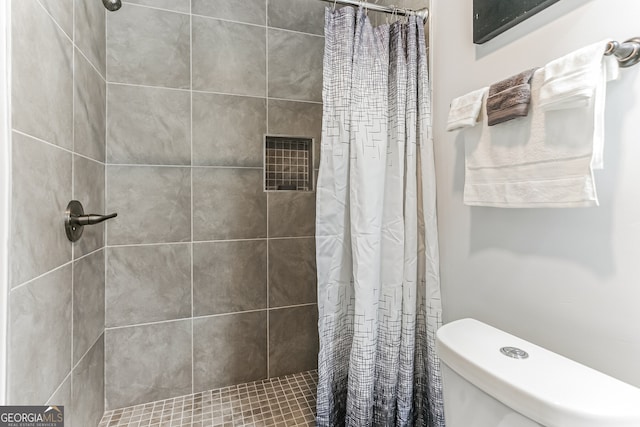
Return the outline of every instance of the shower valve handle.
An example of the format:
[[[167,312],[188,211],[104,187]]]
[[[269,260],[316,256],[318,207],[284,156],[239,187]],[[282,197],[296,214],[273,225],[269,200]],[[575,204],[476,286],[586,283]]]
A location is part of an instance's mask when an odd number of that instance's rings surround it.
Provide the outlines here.
[[[88,214],[76,216],[71,215],[70,220],[70,225],[78,225],[80,226],[97,224],[109,219],[116,217],[118,213],[113,213],[106,215]]]
[[[65,229],[68,239],[73,242],[77,241],[82,235],[84,226],[97,224],[109,219],[116,217],[118,213],[107,214],[109,215],[84,214],[84,210],[82,204],[76,200],[72,200],[68,205],[65,214]]]

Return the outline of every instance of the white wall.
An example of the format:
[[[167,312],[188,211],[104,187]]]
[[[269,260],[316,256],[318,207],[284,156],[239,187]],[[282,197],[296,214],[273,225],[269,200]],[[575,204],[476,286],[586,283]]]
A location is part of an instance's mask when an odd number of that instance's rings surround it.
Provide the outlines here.
[[[622,41],[639,34],[640,1],[634,0],[563,0],[483,45],[472,44],[472,0],[431,0],[431,43],[439,222],[444,313],[446,322],[465,317],[474,317],[640,387],[640,214],[640,65],[623,70],[621,80],[609,84],[607,96],[605,170],[596,174],[601,207],[577,209],[506,209],[467,207],[462,204],[464,177],[464,153],[462,136],[457,132],[446,133],[445,125],[449,104],[453,98],[531,67],[540,65],[587,44],[609,37]]]

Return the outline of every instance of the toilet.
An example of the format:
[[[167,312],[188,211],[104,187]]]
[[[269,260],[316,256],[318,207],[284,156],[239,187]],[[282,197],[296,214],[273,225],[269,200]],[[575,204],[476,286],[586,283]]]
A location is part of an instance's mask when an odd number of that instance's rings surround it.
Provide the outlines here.
[[[437,332],[437,350],[441,363],[446,426],[452,427],[640,427],[640,389],[635,387],[474,319],[461,319],[442,326]]]

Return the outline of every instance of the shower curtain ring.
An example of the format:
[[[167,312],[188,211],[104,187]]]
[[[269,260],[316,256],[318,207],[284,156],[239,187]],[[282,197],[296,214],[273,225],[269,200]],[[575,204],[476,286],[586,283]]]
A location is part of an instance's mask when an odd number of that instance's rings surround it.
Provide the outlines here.
[[[386,19],[387,24],[390,24],[391,20],[393,20],[395,17],[397,13],[397,8],[395,5],[391,5],[389,6],[391,9],[391,13],[389,14],[387,14]]]

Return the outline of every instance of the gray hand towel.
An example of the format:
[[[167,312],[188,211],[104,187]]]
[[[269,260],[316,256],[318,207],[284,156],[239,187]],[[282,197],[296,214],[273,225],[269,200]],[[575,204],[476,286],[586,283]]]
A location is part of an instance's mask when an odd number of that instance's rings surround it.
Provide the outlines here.
[[[533,68],[496,83],[490,86],[487,102],[487,107],[488,125],[491,126],[517,118],[527,116],[531,99],[531,93],[530,82],[533,75],[537,68]]]

